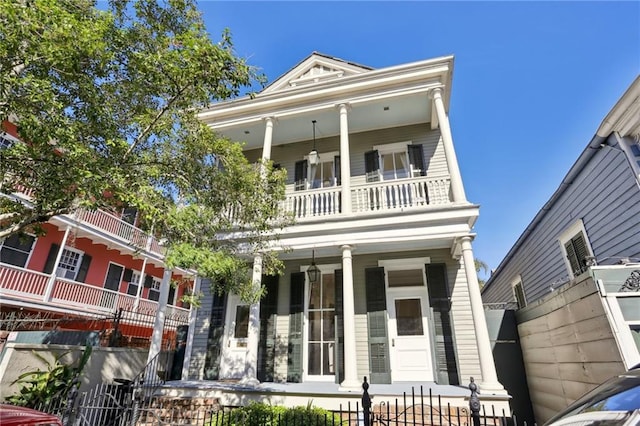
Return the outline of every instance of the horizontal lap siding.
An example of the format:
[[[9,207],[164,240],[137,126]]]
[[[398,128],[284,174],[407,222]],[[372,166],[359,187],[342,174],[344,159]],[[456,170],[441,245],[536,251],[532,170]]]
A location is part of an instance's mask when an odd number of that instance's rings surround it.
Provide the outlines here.
[[[409,126],[350,134],[349,138],[350,154],[350,165],[353,185],[365,183],[365,176],[364,153],[373,149],[373,146],[401,142],[410,142],[414,144],[422,144],[426,168],[428,177],[445,177],[449,175],[443,146],[440,142],[440,130],[431,130],[428,124],[421,124]],[[293,190],[295,162],[303,159],[309,153],[313,146],[312,140],[283,145],[274,145],[272,149],[272,161],[288,171],[286,182],[288,189]],[[316,137],[316,147],[322,157],[323,152],[339,151],[339,137]],[[249,161],[257,161],[262,153],[262,148],[244,152]],[[277,126],[274,130],[274,141],[277,141]]]
[[[213,301],[212,295],[210,289],[210,280],[203,279],[201,283],[201,291],[203,295],[201,301],[201,307],[196,310],[195,328],[193,338],[192,349],[189,366],[187,379],[196,380],[202,380],[203,378],[207,347],[211,312],[211,308]]]
[[[502,270],[492,278],[492,283],[483,293],[483,300],[487,303],[495,302],[514,301],[510,283],[520,274],[523,282],[528,303],[543,297],[569,279],[558,237],[571,225],[582,217],[589,241],[596,257],[604,264],[615,264],[619,256],[640,257],[640,193],[637,182],[631,172],[626,158],[623,153],[614,148],[603,148],[593,159],[576,179],[510,260],[509,264],[502,265]]]

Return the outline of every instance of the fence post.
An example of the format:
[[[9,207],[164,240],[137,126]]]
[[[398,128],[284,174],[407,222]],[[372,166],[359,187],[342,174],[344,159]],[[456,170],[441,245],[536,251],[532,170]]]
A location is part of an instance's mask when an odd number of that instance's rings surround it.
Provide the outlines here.
[[[372,426],[371,417],[371,413],[370,411],[372,403],[371,402],[371,398],[368,392],[369,385],[367,381],[367,377],[365,375],[364,380],[362,386],[363,390],[363,395],[361,400],[363,409],[364,423],[365,426]]]
[[[71,416],[76,399],[78,391],[78,386],[79,380],[76,376],[73,380],[71,389],[68,395],[64,412],[62,418],[62,423],[66,426],[71,424],[70,419],[71,421]]]
[[[481,426],[480,417],[479,413],[481,408],[478,394],[477,390],[477,386],[474,381],[474,377],[471,377],[469,386],[468,386],[471,392],[469,403],[473,425],[474,426]]]

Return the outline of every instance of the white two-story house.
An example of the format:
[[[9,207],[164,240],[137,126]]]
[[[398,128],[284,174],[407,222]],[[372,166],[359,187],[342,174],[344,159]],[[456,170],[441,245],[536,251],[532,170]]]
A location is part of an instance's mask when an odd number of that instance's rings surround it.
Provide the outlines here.
[[[211,295],[204,281],[201,289],[205,296],[190,332],[184,378],[209,381],[237,379],[244,383],[335,383],[340,390],[359,390],[365,375],[372,385],[410,382],[467,386],[472,376],[485,394],[507,395],[496,376],[475,267],[472,244],[479,207],[466,198],[448,118],[454,59],[450,56],[376,69],[314,52],[255,96],[218,103],[200,113],[200,119],[226,138],[244,142],[244,151],[251,162],[266,158],[287,172],[285,210],[296,218],[294,224],[281,231],[273,245],[286,265],[282,276],[262,276],[260,256],[253,260],[253,275],[268,291],[259,304],[247,305],[234,295]]]

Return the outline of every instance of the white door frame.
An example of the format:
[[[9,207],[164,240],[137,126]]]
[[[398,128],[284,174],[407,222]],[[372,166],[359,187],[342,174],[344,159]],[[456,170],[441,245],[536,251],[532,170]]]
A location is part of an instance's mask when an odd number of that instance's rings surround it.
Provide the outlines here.
[[[311,375],[308,373],[309,351],[308,346],[309,348],[309,317],[308,313],[310,298],[310,284],[308,276],[306,272],[310,265],[305,265],[300,267],[300,271],[305,273],[304,309],[303,332],[303,346],[302,351],[303,355],[302,364],[302,378],[303,382],[311,381],[326,382],[335,382],[335,375]],[[321,276],[324,274],[335,273],[336,270],[342,268],[342,264],[325,264],[323,265],[315,265],[321,270]],[[334,358],[334,363],[337,363],[337,359]]]
[[[396,343],[400,344],[402,340],[416,339],[418,337],[410,336],[405,337],[397,335],[397,328],[395,308],[395,301],[399,299],[419,299],[421,307],[423,335],[422,347],[426,349],[424,376],[418,378],[419,374],[415,375],[417,381],[435,381],[435,376],[433,358],[432,328],[429,322],[429,308],[428,289],[426,281],[426,271],[425,264],[430,263],[430,257],[401,259],[378,261],[380,267],[385,267],[385,281],[386,299],[388,316],[387,321],[389,353],[392,382],[403,381],[409,381],[402,374],[399,364],[400,358],[396,352]],[[421,270],[422,285],[418,286],[396,287],[389,287],[389,271],[411,270],[416,269]]]
[[[248,346],[248,338],[235,338],[236,315],[237,307],[243,305],[250,306],[249,304],[242,301],[238,295],[232,294],[228,294],[225,321],[223,344],[220,366],[220,378],[232,379],[240,379],[244,377]]]

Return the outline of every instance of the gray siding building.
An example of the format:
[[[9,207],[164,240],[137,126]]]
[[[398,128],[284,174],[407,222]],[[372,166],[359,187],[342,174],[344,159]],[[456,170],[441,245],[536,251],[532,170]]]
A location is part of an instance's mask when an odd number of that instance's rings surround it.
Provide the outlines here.
[[[608,377],[640,363],[640,76],[633,83],[605,118],[593,137],[552,196],[524,231],[490,278],[482,291],[483,302],[489,306],[500,304],[517,306],[516,316],[529,389],[537,422],[544,421]]]

